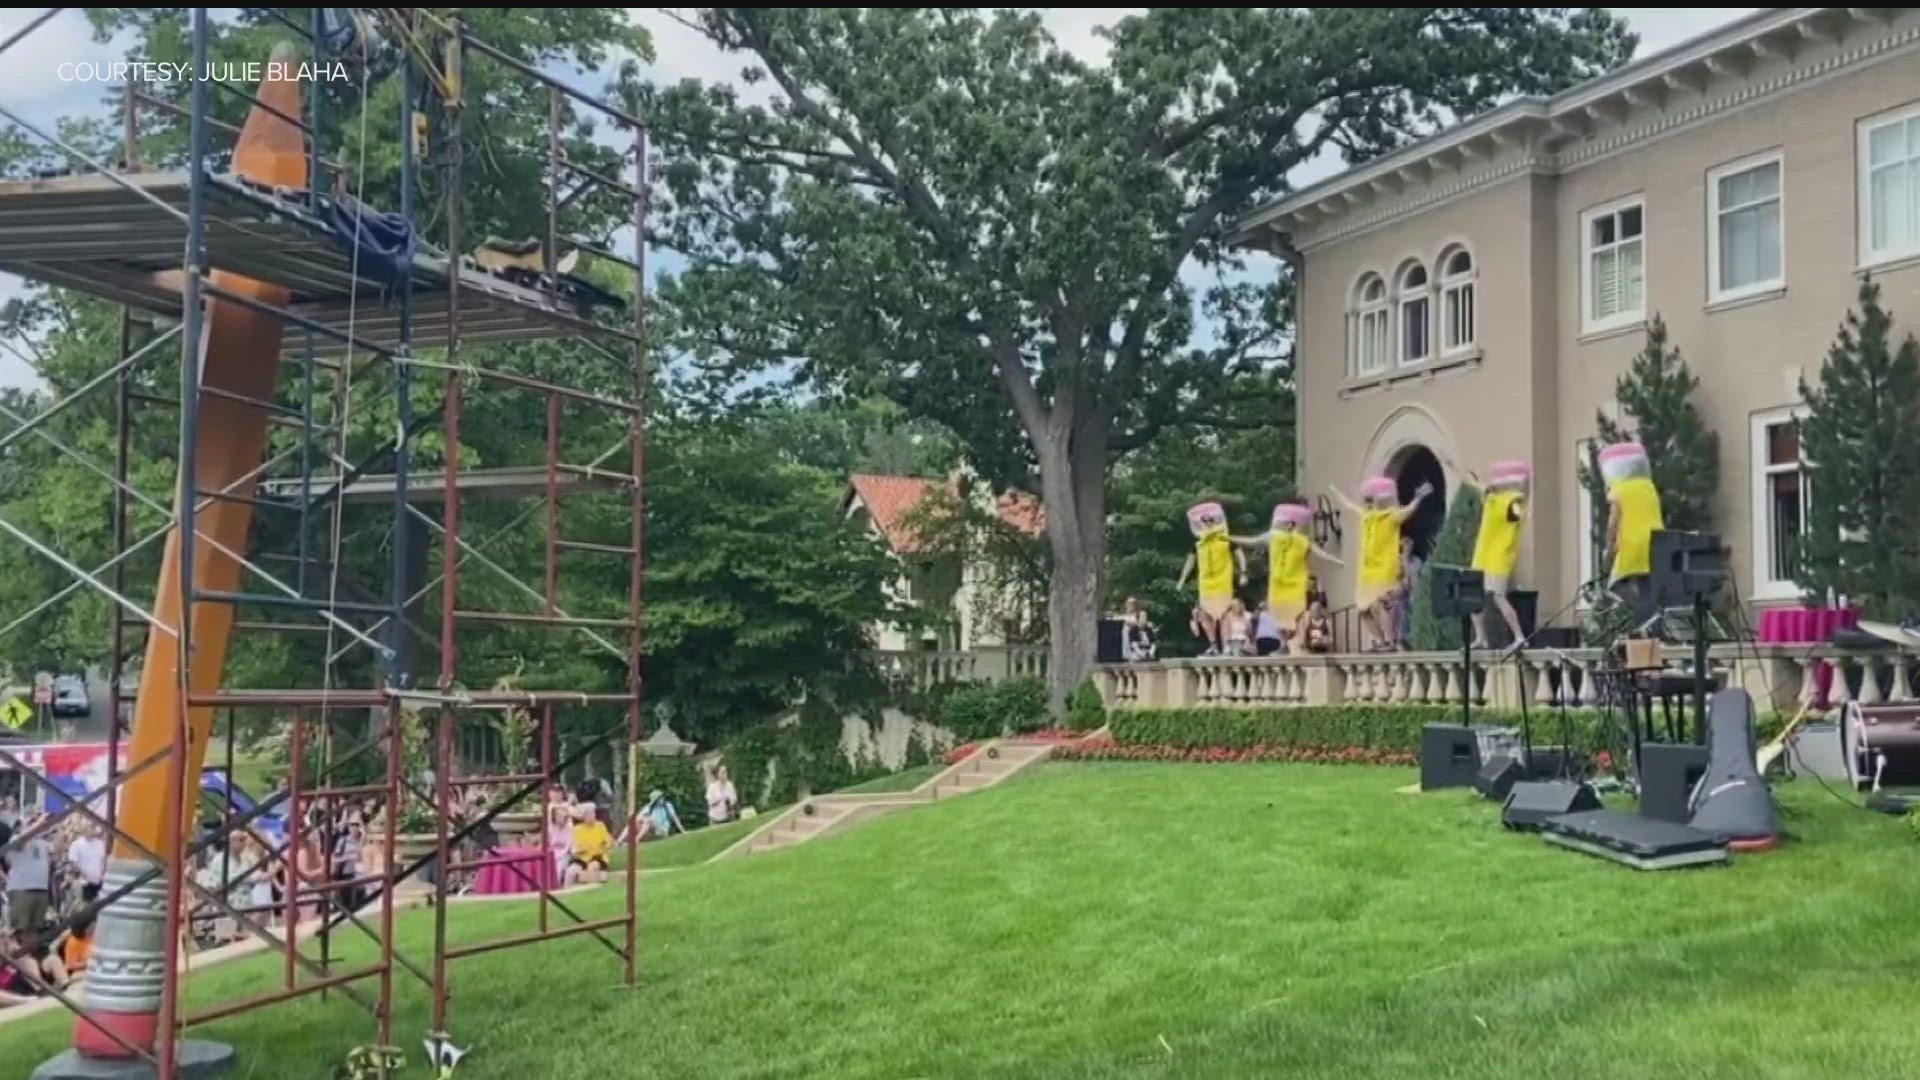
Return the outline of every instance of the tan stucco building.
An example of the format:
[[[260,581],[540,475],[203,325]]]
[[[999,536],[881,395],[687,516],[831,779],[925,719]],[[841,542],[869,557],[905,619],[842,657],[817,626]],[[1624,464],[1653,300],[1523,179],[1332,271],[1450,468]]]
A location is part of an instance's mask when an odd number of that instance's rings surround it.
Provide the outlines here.
[[[1404,495],[1424,476],[1441,473],[1449,492],[1459,478],[1439,462],[1480,470],[1498,458],[1526,458],[1536,470],[1534,518],[1525,540],[1518,586],[1537,589],[1543,622],[1593,573],[1585,502],[1574,481],[1578,450],[1657,313],[1701,383],[1696,400],[1719,439],[1721,482],[1715,526],[1732,550],[1741,595],[1758,603],[1793,599],[1778,540],[1799,530],[1804,499],[1790,427],[1800,377],[1814,378],[1865,273],[1873,272],[1899,333],[1920,331],[1920,9],[1770,9],[1552,97],[1517,100],[1394,154],[1328,179],[1245,218],[1237,241],[1292,259],[1303,283],[1297,370],[1300,491],[1314,497],[1382,471],[1400,478]],[[1330,579],[1336,606],[1351,597],[1348,582]],[[1357,522],[1343,523],[1350,556]]]

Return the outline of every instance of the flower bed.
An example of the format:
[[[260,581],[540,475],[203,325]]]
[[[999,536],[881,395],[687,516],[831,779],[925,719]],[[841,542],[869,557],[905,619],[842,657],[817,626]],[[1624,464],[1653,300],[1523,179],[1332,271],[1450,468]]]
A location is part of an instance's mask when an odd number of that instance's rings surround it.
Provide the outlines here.
[[[1243,747],[1201,747],[1146,744],[1121,745],[1107,738],[1085,740],[1056,749],[1053,760],[1078,761],[1108,761],[1112,760],[1208,763],[1293,762],[1362,764],[1389,766],[1409,766],[1417,763],[1417,754],[1399,750],[1355,747],[1339,748],[1261,744]]]

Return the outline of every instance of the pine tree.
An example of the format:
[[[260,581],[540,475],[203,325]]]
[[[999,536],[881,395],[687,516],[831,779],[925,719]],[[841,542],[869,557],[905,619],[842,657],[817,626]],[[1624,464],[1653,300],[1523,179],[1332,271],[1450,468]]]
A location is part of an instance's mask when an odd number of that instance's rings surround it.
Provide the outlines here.
[[[1655,485],[1660,492],[1664,522],[1670,530],[1712,532],[1712,501],[1719,486],[1717,436],[1706,427],[1690,397],[1699,384],[1676,347],[1670,347],[1663,319],[1656,313],[1648,327],[1644,347],[1633,359],[1628,371],[1616,381],[1615,397],[1630,427],[1615,422],[1602,412],[1596,414],[1600,446],[1635,440],[1646,448]],[[1579,465],[1581,485],[1605,498],[1601,480],[1590,461]],[[1595,526],[1605,536],[1605,513],[1596,515]]]
[[[1816,596],[1832,590],[1880,618],[1907,616],[1920,601],[1920,347],[1911,334],[1891,346],[1891,317],[1879,304],[1880,287],[1869,279],[1860,289],[1857,311],[1850,310],[1820,370],[1818,388],[1799,387],[1808,412],[1797,424],[1803,475],[1808,486],[1808,518],[1796,554],[1796,581]]]
[[[1465,567],[1471,561],[1483,504],[1483,493],[1471,485],[1461,484],[1454,496],[1414,587],[1411,635],[1413,648],[1420,651],[1456,651],[1462,646],[1460,622],[1456,619],[1441,619],[1432,612],[1432,568],[1437,564]]]

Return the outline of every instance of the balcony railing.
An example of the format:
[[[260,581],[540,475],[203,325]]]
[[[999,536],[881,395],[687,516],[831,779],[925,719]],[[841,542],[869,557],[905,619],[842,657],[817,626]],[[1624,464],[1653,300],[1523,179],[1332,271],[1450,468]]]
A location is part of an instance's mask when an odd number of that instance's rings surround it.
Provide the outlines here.
[[[1044,678],[1048,669],[1046,645],[987,646],[965,651],[902,650],[894,651],[876,651],[871,654],[882,674],[891,681],[921,691],[945,682],[992,682],[1021,677]]]
[[[1459,703],[1469,693],[1476,705],[1498,708],[1600,705],[1604,691],[1599,650],[1533,651],[1514,660],[1476,653],[1470,680],[1462,677],[1459,653],[1338,654],[1255,658],[1199,658],[1101,666],[1097,679],[1109,708],[1280,708],[1347,703]],[[1807,703],[1822,707],[1858,700],[1864,704],[1916,702],[1914,687],[1920,684],[1920,657],[1843,652],[1826,646],[1724,645],[1711,648],[1708,664],[1732,686],[1748,690],[1759,707],[1792,711]],[[1668,665],[1683,672],[1691,665],[1691,651],[1683,647],[1669,650]]]

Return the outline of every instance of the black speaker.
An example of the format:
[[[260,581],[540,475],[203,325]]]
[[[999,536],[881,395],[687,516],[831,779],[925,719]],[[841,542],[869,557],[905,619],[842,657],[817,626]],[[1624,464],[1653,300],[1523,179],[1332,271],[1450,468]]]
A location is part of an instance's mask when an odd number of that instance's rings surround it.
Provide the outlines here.
[[[1653,590],[1660,607],[1681,607],[1691,604],[1696,594],[1713,594],[1729,576],[1727,552],[1716,535],[1662,529],[1653,533],[1650,542],[1650,564]]]
[[[1640,812],[1645,817],[1686,825],[1693,817],[1689,802],[1692,790],[1707,770],[1709,759],[1708,749],[1704,746],[1689,744],[1643,743],[1640,749]]]
[[[1535,780],[1548,780],[1563,777],[1579,777],[1585,775],[1588,763],[1586,754],[1576,749],[1552,745],[1532,747],[1525,762],[1524,779]]]
[[[1491,757],[1482,768],[1474,780],[1474,789],[1485,798],[1495,801],[1504,801],[1516,783],[1522,779],[1523,767],[1517,758],[1503,754]]]
[[[1096,662],[1102,664],[1117,664],[1124,661],[1123,637],[1123,621],[1118,619],[1100,619],[1097,624],[1096,649]]]
[[[1435,617],[1442,620],[1455,621],[1478,614],[1485,609],[1486,601],[1484,575],[1482,571],[1436,563],[1429,568],[1432,593],[1432,610]]]
[[[1548,781],[1544,782],[1520,782],[1513,785],[1505,801],[1502,822],[1506,828],[1517,831],[1537,831],[1547,819],[1567,814],[1601,809],[1602,805],[1595,791],[1587,784],[1568,781]]]
[[[1480,768],[1479,739],[1474,729],[1463,725],[1431,723],[1423,726],[1421,739],[1420,786],[1423,791],[1471,786]]]

